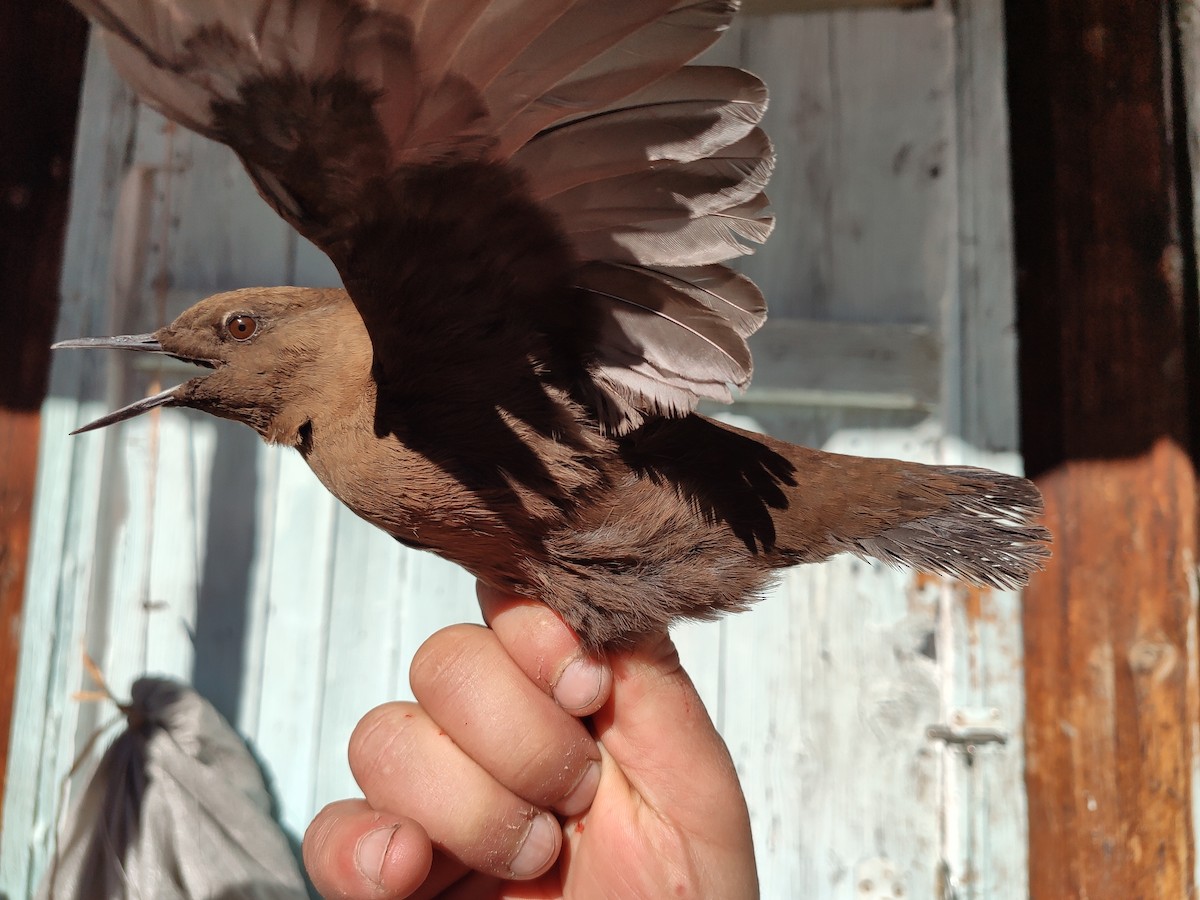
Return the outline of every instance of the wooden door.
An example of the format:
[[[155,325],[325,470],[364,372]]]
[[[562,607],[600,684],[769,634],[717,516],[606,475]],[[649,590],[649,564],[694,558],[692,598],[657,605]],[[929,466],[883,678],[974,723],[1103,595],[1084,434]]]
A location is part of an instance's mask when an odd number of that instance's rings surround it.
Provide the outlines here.
[[[408,695],[406,672],[413,650],[437,627],[477,616],[471,580],[447,562],[403,549],[338,506],[295,454],[261,446],[249,430],[197,414],[169,410],[105,431],[68,439],[71,428],[183,374],[118,355],[73,354],[58,360],[47,404],[11,766],[0,848],[0,891],[24,898],[46,864],[62,781],[92,731],[115,716],[112,708],[74,703],[85,646],[120,696],[142,672],[170,673],[195,683],[245,735],[269,769],[285,827],[297,838],[320,805],[355,791],[345,761],[345,743],[356,720],[376,703]],[[798,441],[839,451],[1016,468],[1011,266],[1000,3],[985,1],[924,10],[745,16],[710,56],[758,71],[773,87],[768,126],[781,155],[772,193],[780,224],[769,246],[745,265],[767,291],[774,317],[757,341],[758,375],[748,397],[720,415]],[[730,745],[749,798],[765,898],[1001,897],[1024,895],[1026,857],[1018,598],[841,558],[792,571],[750,614],[677,631],[684,660]],[[252,284],[334,284],[329,263],[284,227],[256,196],[231,155],[137,106],[93,46],[85,88],[60,326],[62,336],[150,330],[205,293]],[[955,744],[970,727],[1008,743]]]

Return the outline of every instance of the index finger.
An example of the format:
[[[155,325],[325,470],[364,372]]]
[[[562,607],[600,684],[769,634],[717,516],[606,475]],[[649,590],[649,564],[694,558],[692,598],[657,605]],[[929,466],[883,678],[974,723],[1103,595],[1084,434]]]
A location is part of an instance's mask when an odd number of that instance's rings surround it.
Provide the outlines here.
[[[573,631],[546,604],[503,592],[479,581],[477,593],[484,618],[513,660],[526,675],[566,711],[578,717],[591,715],[607,702],[612,686],[612,673],[606,659],[589,654]]]

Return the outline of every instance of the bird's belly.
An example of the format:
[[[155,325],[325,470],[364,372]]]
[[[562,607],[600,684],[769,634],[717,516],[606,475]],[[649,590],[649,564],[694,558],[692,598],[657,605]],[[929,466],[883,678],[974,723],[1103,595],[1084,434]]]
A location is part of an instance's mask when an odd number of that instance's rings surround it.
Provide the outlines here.
[[[371,441],[372,445],[392,444],[383,448],[371,446],[358,453],[333,455],[321,453],[315,446],[305,459],[324,486],[358,516],[385,531],[407,547],[428,550],[461,565],[478,576],[499,586],[512,586],[525,579],[526,562],[545,553],[539,548],[548,523],[535,521],[513,494],[482,496],[417,454],[395,450],[395,442]]]
[[[697,516],[691,504],[668,484],[627,472],[571,497],[570,512],[546,516],[547,505],[526,498],[527,490],[519,487],[485,492],[474,489],[395,441],[371,441],[354,454],[323,455],[318,442],[305,458],[324,485],[355,513],[407,545],[429,550],[458,564],[488,583],[548,603],[593,648],[663,627],[680,616],[703,617],[743,607],[762,586],[773,562],[750,552],[732,532]]]

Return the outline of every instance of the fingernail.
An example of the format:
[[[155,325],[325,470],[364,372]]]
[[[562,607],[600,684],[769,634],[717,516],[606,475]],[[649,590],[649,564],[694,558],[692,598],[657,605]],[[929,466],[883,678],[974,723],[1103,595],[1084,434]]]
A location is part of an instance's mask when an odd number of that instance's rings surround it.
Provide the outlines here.
[[[556,805],[556,809],[565,816],[574,816],[580,814],[590,806],[595,797],[600,778],[600,763],[593,761],[589,765],[575,787]]]
[[[603,666],[588,657],[580,657],[568,664],[563,671],[553,689],[554,698],[563,709],[569,711],[585,709],[595,701],[601,690],[603,674]]]
[[[522,846],[510,864],[510,871],[514,878],[525,878],[535,876],[544,870],[557,850],[559,827],[557,820],[547,813],[541,813],[533,820]]]
[[[392,840],[398,830],[398,826],[378,828],[361,837],[356,847],[355,858],[356,865],[361,874],[375,885],[382,886],[382,869]]]

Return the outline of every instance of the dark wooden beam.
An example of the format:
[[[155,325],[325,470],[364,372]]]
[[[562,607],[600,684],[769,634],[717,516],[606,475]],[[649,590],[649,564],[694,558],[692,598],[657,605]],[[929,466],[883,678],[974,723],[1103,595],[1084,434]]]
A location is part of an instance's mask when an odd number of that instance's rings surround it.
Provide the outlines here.
[[[39,433],[38,410],[45,393],[49,365],[48,348],[54,331],[76,119],[87,33],[85,20],[63,2],[0,2],[0,121],[5,135],[0,140],[0,797],[4,787],[18,661],[23,597]]]
[[[1194,451],[1197,321],[1189,174],[1177,118],[1174,2],[1170,0],[1006,0],[1018,295],[1023,447],[1027,468],[1046,495],[1048,525],[1055,535],[1054,559],[1024,594],[1027,709],[1027,784],[1029,799],[1030,896],[1035,900],[1193,897],[1195,860],[1191,771],[1199,716],[1193,586],[1197,551]]]

